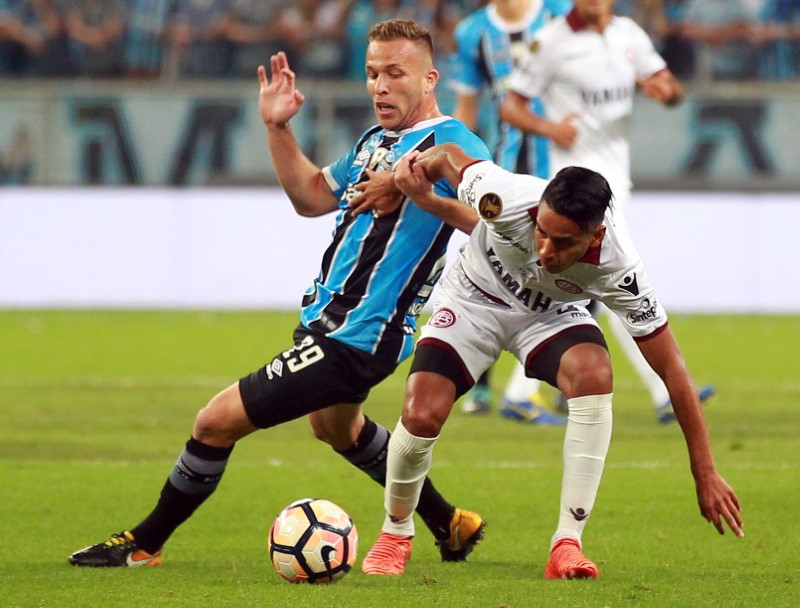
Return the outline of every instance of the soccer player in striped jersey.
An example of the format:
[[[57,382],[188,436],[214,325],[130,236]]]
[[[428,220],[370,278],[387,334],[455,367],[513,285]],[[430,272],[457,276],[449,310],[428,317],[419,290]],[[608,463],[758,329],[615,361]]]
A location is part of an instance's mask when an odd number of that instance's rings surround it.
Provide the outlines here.
[[[366,80],[378,125],[367,131],[349,153],[335,163],[319,169],[302,151],[289,125],[304,101],[284,52],[271,56],[271,81],[264,66],[259,67],[260,109],[277,175],[298,215],[315,216],[337,212],[333,239],[323,257],[321,271],[306,293],[294,342],[265,365],[217,394],[197,415],[192,434],[164,486],[155,508],[139,525],[70,555],[70,563],[81,566],[160,565],[162,547],[169,537],[215,491],[236,442],[255,431],[308,415],[315,435],[380,484],[385,484],[388,429],[365,417],[361,409],[370,389],[391,374],[412,351],[416,320],[443,268],[447,240],[455,227],[470,232],[478,221],[474,210],[458,201],[456,189],[444,179],[418,200],[407,199],[393,184],[393,166],[406,154],[446,142],[455,142],[479,158],[490,159],[488,147],[460,122],[440,113],[434,92],[439,76],[433,64],[433,46],[429,32],[410,21],[396,20],[376,24],[370,31],[366,62]],[[483,535],[484,522],[480,515],[451,506],[426,479],[418,513],[433,533],[444,561],[463,561]]]

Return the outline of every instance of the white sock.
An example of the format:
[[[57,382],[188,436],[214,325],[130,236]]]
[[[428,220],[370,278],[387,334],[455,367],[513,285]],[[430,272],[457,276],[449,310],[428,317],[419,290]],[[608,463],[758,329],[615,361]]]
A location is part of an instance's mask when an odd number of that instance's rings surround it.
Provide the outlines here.
[[[551,546],[564,537],[574,538],[580,542],[581,536],[595,501],[603,471],[605,459],[609,448],[612,428],[612,394],[579,397],[568,400],[569,413],[563,449],[563,475],[558,526],[551,542]]]
[[[525,375],[524,367],[521,363],[517,362],[512,374],[505,388],[504,399],[513,402],[521,402],[528,401],[533,394],[539,391],[540,380],[534,378],[530,378]]]
[[[607,316],[609,327],[627,358],[648,390],[653,401],[654,407],[664,404],[670,398],[666,387],[662,380],[647,362],[633,339],[625,328],[621,320],[613,313],[609,312]]]
[[[438,438],[429,438],[414,436],[407,431],[400,420],[391,436],[388,447],[385,493],[385,508],[387,513],[382,531],[401,536],[414,536],[415,531],[413,515],[418,503],[423,483],[431,466],[433,446]]]

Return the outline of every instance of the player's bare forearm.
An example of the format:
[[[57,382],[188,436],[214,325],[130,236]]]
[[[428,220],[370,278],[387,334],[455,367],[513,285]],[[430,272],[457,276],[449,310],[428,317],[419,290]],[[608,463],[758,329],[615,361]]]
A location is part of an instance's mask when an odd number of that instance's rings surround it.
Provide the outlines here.
[[[397,187],[420,208],[435,215],[453,227],[470,235],[478,220],[477,213],[469,206],[463,204],[459,201],[436,194],[433,188],[435,182],[446,178],[455,188],[459,185],[461,169],[475,160],[455,144],[448,143],[432,147],[422,153],[412,152],[401,159],[397,166],[394,181]]]
[[[478,160],[465,152],[461,147],[454,143],[444,143],[430,148],[420,153],[413,153],[407,156],[408,166],[411,173],[428,182],[432,186],[437,181],[445,179],[454,187],[458,187],[461,177],[461,173],[464,168]]]
[[[532,112],[528,106],[528,99],[512,91],[507,94],[501,108],[501,120],[527,133],[548,138],[556,145],[565,149],[572,149],[579,130],[573,123],[578,116],[578,113],[570,113],[561,118],[557,123],[541,117]]]
[[[337,209],[337,201],[324,179],[321,170],[302,152],[287,122],[284,126],[271,125],[267,127],[268,141],[276,174],[283,188],[299,215],[307,217],[315,217]]]
[[[737,536],[743,536],[739,502],[733,490],[717,472],[712,453],[708,431],[696,389],[671,331],[668,327],[656,336],[639,344],[640,349],[648,362],[664,381],[670,396],[675,414],[684,436],[689,456],[691,472],[695,481],[698,503],[702,516],[714,525],[720,534],[724,533],[725,522]]]
[[[429,196],[422,198],[419,203],[416,199],[411,199],[419,206],[430,213],[435,215],[454,228],[466,234],[471,234],[478,221],[478,216],[476,211],[468,205],[461,203],[459,200],[441,196],[432,192]]]

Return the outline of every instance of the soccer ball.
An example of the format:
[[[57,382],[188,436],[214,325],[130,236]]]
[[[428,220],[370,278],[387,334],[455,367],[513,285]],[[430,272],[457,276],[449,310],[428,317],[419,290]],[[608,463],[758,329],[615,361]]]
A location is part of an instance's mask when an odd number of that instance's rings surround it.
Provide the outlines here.
[[[342,508],[327,500],[306,498],[293,502],[278,515],[270,529],[268,546],[271,560],[278,574],[290,583],[329,583],[340,579],[348,573],[356,560],[358,537],[357,530],[351,518]]]

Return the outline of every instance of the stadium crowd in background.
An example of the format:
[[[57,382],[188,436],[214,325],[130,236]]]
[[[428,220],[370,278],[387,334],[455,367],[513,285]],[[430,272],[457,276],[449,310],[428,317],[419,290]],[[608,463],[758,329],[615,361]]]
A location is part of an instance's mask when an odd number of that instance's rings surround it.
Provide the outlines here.
[[[454,48],[454,29],[459,20],[485,3],[479,0],[161,0],[0,0],[0,74],[4,77],[72,77],[103,78],[136,77],[174,79],[193,78],[250,78],[258,65],[276,49],[287,49],[300,77],[347,78],[360,80],[364,29],[388,17],[412,18],[434,33],[439,64],[446,73],[445,59]],[[800,0],[617,0],[614,13],[630,16],[648,32],[673,72],[682,79],[791,81],[800,77]]]

